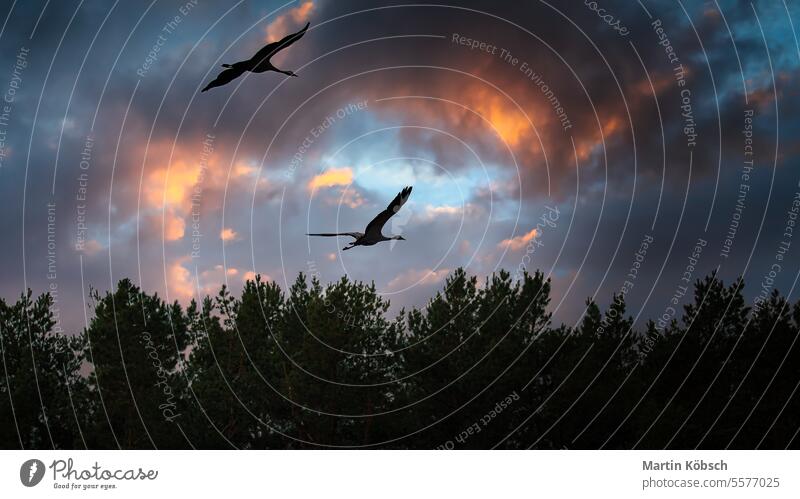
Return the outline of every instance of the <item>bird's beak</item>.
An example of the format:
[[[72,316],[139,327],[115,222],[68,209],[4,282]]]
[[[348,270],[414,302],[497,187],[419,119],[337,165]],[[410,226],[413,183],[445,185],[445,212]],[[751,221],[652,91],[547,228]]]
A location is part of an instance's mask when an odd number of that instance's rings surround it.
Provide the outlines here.
[[[403,236],[399,236],[399,239],[402,240],[406,240]]]

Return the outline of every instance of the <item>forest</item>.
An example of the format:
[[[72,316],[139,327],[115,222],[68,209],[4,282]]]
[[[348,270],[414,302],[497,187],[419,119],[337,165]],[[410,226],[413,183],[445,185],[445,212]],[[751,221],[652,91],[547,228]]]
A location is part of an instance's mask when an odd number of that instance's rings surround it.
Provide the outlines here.
[[[714,274],[696,281],[681,310],[667,323],[650,320],[635,328],[622,295],[614,295],[605,311],[590,299],[575,326],[553,324],[550,312],[550,283],[540,271],[514,277],[504,270],[481,280],[458,268],[424,306],[389,315],[389,304],[372,285],[343,279],[326,285],[300,274],[289,290],[257,277],[246,282],[239,297],[223,287],[217,295],[184,307],[143,291],[128,279],[120,280],[113,292],[92,291],[88,329],[64,334],[55,331],[51,296],[26,293],[13,303],[0,300],[0,449],[300,449],[304,448],[529,449],[796,448],[800,416],[798,336],[800,303],[790,304],[777,290],[751,307],[744,298],[742,278],[726,285]]]

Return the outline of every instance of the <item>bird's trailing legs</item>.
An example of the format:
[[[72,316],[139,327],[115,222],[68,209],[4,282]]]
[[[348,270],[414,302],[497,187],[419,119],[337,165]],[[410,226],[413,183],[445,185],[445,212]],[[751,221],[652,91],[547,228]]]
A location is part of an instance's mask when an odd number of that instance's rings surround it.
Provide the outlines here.
[[[298,77],[299,75],[290,70],[285,70],[273,69],[277,72],[283,73],[284,74],[288,76]],[[235,65],[229,64],[221,64],[221,67],[226,68],[232,68],[236,67]]]
[[[305,234],[308,236],[332,237],[348,236],[354,238],[341,251],[345,251],[357,246],[372,246],[383,241],[405,240],[404,236],[396,235],[391,237],[387,237],[382,234],[382,229],[387,222],[406,202],[410,196],[412,188],[411,186],[407,186],[397,195],[387,207],[370,221],[364,232],[359,232],[313,233]]]

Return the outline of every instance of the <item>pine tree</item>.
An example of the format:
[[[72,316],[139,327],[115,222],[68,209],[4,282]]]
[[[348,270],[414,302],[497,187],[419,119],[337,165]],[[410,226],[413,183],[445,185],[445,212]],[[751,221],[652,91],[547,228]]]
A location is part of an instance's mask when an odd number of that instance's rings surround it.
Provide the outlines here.
[[[143,292],[128,279],[120,281],[115,291],[104,295],[94,292],[94,317],[83,335],[86,358],[93,364],[88,380],[91,400],[95,407],[87,438],[92,448],[182,448],[188,446],[181,421],[182,415],[179,404],[185,383],[179,369],[188,341],[186,318],[177,302],[167,305],[156,295],[151,296]]]
[[[84,448],[85,414],[84,402],[86,393],[86,382],[79,372],[83,361],[80,339],[53,332],[56,323],[52,309],[53,301],[49,294],[43,294],[34,301],[30,290],[10,307],[0,298],[0,375],[0,449],[59,449]]]

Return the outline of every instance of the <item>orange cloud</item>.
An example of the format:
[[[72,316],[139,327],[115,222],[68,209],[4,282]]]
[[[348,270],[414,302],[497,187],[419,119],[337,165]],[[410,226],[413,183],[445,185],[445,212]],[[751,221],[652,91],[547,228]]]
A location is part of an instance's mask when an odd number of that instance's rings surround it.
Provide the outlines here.
[[[265,42],[270,43],[278,40],[282,38],[286,35],[297,30],[307,19],[315,7],[314,2],[309,0],[283,14],[276,17],[265,29]]]
[[[234,230],[230,228],[223,228],[221,232],[220,233],[220,238],[224,241],[230,241],[234,240],[238,238],[238,233]]]
[[[620,129],[621,124],[621,120],[615,116],[611,116],[603,125],[603,131],[606,136],[608,136],[614,133]]]
[[[491,89],[482,86],[473,88],[468,94],[468,99],[472,104],[473,110],[477,112],[492,125],[497,133],[501,138],[512,146],[516,146],[524,136],[531,128],[530,124],[523,114],[504,96]]]
[[[192,212],[192,197],[199,186],[205,191],[211,187],[219,185],[224,180],[216,169],[216,163],[212,161],[213,156],[202,159],[201,149],[194,144],[190,145],[168,141],[152,142],[148,148],[145,174],[142,181],[141,198],[141,209],[143,214],[153,221],[154,226],[160,228],[165,240],[174,241],[182,239],[185,233],[187,216]],[[172,159],[168,162],[171,154]]]
[[[93,255],[97,253],[101,250],[104,249],[102,244],[98,240],[92,239],[85,242],[83,246],[83,253],[86,255]]]
[[[450,269],[441,269],[437,270],[429,269],[423,269],[419,270],[411,269],[402,273],[390,281],[387,287],[395,290],[418,285],[431,285],[436,284],[444,280],[450,272]]]
[[[652,97],[654,92],[656,96],[661,94],[668,89],[674,84],[674,77],[670,74],[654,74],[651,75],[650,79],[644,78],[634,85],[634,89],[641,96]]]
[[[240,269],[233,267],[228,267],[218,264],[209,269],[200,271],[196,282],[191,271],[185,268],[185,262],[191,260],[191,256],[185,256],[176,260],[168,269],[168,283],[170,292],[185,299],[191,298],[198,293],[201,295],[216,295],[224,283],[231,283],[226,279],[240,274]],[[248,272],[245,276],[245,280],[251,273]]]
[[[347,206],[352,209],[359,207],[365,204],[366,200],[354,189],[342,189],[341,196],[339,200],[341,203]]]
[[[247,271],[243,276],[243,281],[255,281],[257,273],[252,271]],[[261,277],[262,282],[272,281],[273,280],[269,275],[262,273],[258,273]]]
[[[163,203],[174,206],[183,203],[189,196],[192,189],[197,183],[200,170],[197,163],[182,158],[173,160],[169,166],[160,166],[153,168],[147,176],[143,187],[145,199],[150,207],[161,207]]]
[[[336,186],[346,186],[351,184],[353,180],[353,173],[351,168],[347,167],[340,168],[331,168],[311,179],[308,184],[308,188],[312,191],[321,188]]]
[[[505,247],[513,251],[519,250],[523,248],[532,240],[537,236],[537,229],[534,229],[523,235],[501,241],[499,244],[500,247]]]
[[[191,260],[189,256],[184,256],[172,262],[167,269],[167,285],[172,299],[179,298],[187,300],[193,297],[194,293],[194,281],[191,272],[183,266],[184,262]]]
[[[233,166],[232,176],[235,178],[252,175],[256,173],[257,169],[253,166],[250,165],[245,162],[238,162]]]
[[[183,238],[185,231],[185,220],[181,217],[175,214],[173,210],[168,210],[164,217],[163,236],[167,241],[175,241]]]
[[[602,135],[597,128],[587,137],[580,139],[576,146],[577,156],[580,161],[586,161],[596,151],[600,150],[603,146],[603,140],[606,140],[606,147],[609,147],[608,142],[614,136],[627,129],[623,124],[627,125],[627,120],[623,121],[621,117],[616,115],[612,115],[601,124],[602,128]]]

